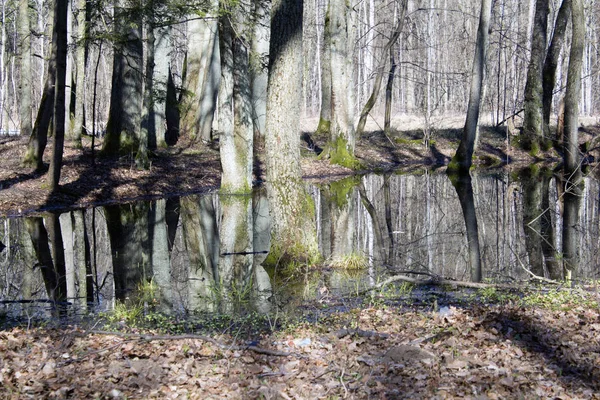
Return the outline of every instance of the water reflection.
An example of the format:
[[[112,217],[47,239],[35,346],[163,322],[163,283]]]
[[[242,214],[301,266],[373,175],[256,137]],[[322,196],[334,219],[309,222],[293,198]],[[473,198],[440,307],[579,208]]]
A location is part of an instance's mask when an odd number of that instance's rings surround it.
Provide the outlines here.
[[[598,278],[600,188],[597,179],[585,177],[582,184],[566,186],[553,172],[530,169],[513,174],[477,175],[451,181],[446,175],[424,171],[420,174],[390,174],[348,178],[334,183],[311,187],[309,191],[314,202],[319,248],[327,266],[354,258],[364,259],[367,267],[363,274],[344,274],[327,268],[293,284],[266,271],[262,265],[270,245],[271,222],[268,202],[263,189],[250,196],[193,196],[102,207],[21,219],[3,218],[0,241],[5,247],[0,254],[0,315],[50,315],[52,302],[70,302],[80,311],[111,309],[118,301],[125,302],[149,284],[157,288],[144,302],[161,311],[183,314],[198,311],[232,313],[241,307],[266,313],[279,307],[278,296],[286,290],[316,296],[327,291],[347,291],[357,285],[375,285],[387,273],[413,271],[462,280],[490,280],[508,282],[530,278],[532,274],[560,280],[570,273],[579,278]],[[44,306],[32,311],[31,305],[40,303]]]

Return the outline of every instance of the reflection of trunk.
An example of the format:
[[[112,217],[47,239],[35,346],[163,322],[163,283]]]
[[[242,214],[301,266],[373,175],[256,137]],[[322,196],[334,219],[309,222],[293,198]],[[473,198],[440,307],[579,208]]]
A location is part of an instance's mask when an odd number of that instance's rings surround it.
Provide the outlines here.
[[[48,296],[51,300],[58,301],[63,301],[66,297],[66,285],[63,279],[59,275],[54,265],[50,248],[48,233],[44,225],[43,219],[39,217],[26,218],[26,225],[29,232],[38,261],[38,265],[41,270],[42,275]]]
[[[579,248],[581,244],[578,226],[579,220],[579,212],[583,190],[583,181],[578,185],[573,185],[566,182],[567,187],[564,194],[563,229],[562,234],[564,269],[567,280],[576,279],[576,275],[579,268],[580,258]]]
[[[331,259],[334,261],[342,261],[349,256],[356,255],[356,238],[354,226],[356,225],[356,196],[357,192],[355,189],[357,183],[355,178],[351,177],[329,184],[329,191],[330,196],[329,201],[331,220]]]
[[[73,300],[75,305],[81,309],[85,309],[87,302],[87,277],[88,273],[86,265],[85,235],[82,210],[60,214],[59,219],[64,248],[66,277],[67,291],[67,297]]]
[[[176,235],[179,222],[180,210],[180,197],[171,197],[166,200],[165,211],[166,215],[165,216],[167,226],[168,236],[168,245],[169,253],[173,250],[173,246],[175,242]]]
[[[393,225],[391,204],[390,185],[390,174],[386,174],[384,177],[384,182],[383,186],[384,196],[385,218],[389,242],[390,242],[388,256],[389,260],[392,260],[393,258],[395,247],[395,243],[393,231]]]
[[[458,195],[462,210],[467,233],[469,263],[471,274],[471,280],[474,282],[481,282],[482,278],[482,270],[478,231],[477,218],[475,208],[474,197],[470,173],[465,175],[454,175],[450,177]]]
[[[525,234],[525,243],[529,259],[530,269],[532,273],[542,277],[544,276],[544,263],[542,249],[541,218],[540,213],[544,211],[540,208],[542,199],[542,183],[537,173],[530,169],[525,169],[522,178],[523,206],[523,226]]]
[[[320,190],[321,204],[320,211],[321,215],[320,216],[319,249],[323,258],[328,259],[331,255],[331,247],[332,249],[331,238],[332,220],[331,215],[330,208],[328,204],[327,197],[328,197],[325,190]]]
[[[369,199],[366,191],[362,179],[358,187],[361,200],[363,205],[367,211],[371,219],[373,227],[376,242],[374,247],[378,249],[385,249],[385,244],[382,233],[383,231],[379,222],[375,208],[372,203]],[[386,264],[391,258],[384,261]],[[390,246],[390,250],[393,243],[391,241]]]
[[[540,208],[543,212],[541,219],[542,250],[544,257],[545,263],[550,279],[563,279],[562,269],[559,265],[556,258],[554,227],[552,223],[552,210],[550,207],[550,187],[551,177],[546,175],[542,178],[541,199],[541,204]]]
[[[153,274],[153,281],[160,290],[160,308],[166,311],[170,309],[172,304],[171,273],[169,251],[169,246],[168,229],[166,219],[166,200],[160,199],[153,203],[150,210],[151,244],[151,263]]]
[[[259,252],[268,251],[270,244],[271,221],[269,215],[269,206],[265,191],[255,191],[253,199],[253,239],[252,239],[254,251]],[[267,254],[255,254],[253,258],[254,268],[254,276],[255,282],[254,287],[257,293],[256,304],[257,310],[262,313],[266,313],[270,311],[270,304],[269,299],[272,295],[272,287],[270,277],[261,264],[265,259]]]
[[[190,197],[181,199],[181,211],[186,248],[190,259],[188,275],[189,305],[190,310],[203,309],[211,309],[206,300],[212,299],[211,287],[219,280],[217,265],[218,261],[219,241],[215,211],[210,195],[197,198]]]
[[[111,247],[106,219],[102,207],[86,211],[85,220],[86,230],[88,235],[91,273],[95,295],[95,300],[100,306],[108,308],[112,307],[115,297],[115,291],[113,262],[111,254]]]
[[[244,301],[248,299],[237,297],[244,294],[252,283],[252,255],[247,253],[253,252],[252,215],[252,198],[248,196],[221,196],[221,219],[219,236],[221,257],[219,261],[219,275],[220,279],[216,284],[220,295],[218,300],[225,301],[221,306],[224,310],[236,305],[235,301]]]
[[[106,218],[112,251],[114,270],[115,289],[117,298],[124,299],[129,292],[135,289],[142,280],[150,278],[152,274],[148,253],[148,203],[139,203],[134,205],[114,206],[105,207]]]

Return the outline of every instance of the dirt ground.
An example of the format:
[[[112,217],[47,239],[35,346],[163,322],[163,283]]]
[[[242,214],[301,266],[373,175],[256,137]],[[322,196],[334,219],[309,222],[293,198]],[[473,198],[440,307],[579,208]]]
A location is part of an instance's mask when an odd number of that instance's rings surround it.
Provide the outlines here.
[[[44,210],[77,208],[147,198],[207,192],[218,188],[220,179],[220,164],[217,144],[208,145],[182,140],[174,147],[157,150],[151,157],[151,168],[147,171],[137,170],[132,155],[118,158],[91,157],[90,142],[85,137],[83,150],[77,149],[67,142],[65,148],[60,193],[50,195],[47,173],[37,174],[22,165],[28,139],[19,137],[0,137],[0,215],[19,215]],[[369,131],[356,143],[356,154],[363,167],[362,174],[366,171],[387,171],[401,168],[408,170],[426,167],[444,168],[450,160],[459,142],[461,117],[450,117],[436,121],[437,128],[431,128],[426,143],[420,119],[407,117],[393,123],[403,129],[386,136],[372,121],[367,127]],[[533,162],[559,163],[561,159],[560,153],[553,149],[535,158],[507,144],[505,127],[489,128],[483,127],[475,161],[480,167],[519,166],[527,165]],[[313,137],[315,148],[310,148],[306,142],[302,142],[302,167],[305,178],[314,182],[337,179],[356,172],[334,165],[317,157],[314,150],[325,145],[327,137]],[[581,142],[591,142],[600,133],[600,129],[597,125],[581,128]],[[259,155],[256,165],[257,181],[265,179]],[[49,165],[52,145],[50,140],[43,160]],[[307,120],[304,128],[309,132],[313,130],[314,120]],[[96,155],[102,144],[98,143],[96,149]]]

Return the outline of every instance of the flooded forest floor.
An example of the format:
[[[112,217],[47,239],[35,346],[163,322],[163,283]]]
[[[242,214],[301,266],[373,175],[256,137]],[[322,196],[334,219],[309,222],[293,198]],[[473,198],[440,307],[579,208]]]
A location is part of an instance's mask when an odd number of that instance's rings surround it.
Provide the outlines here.
[[[146,171],[137,169],[132,155],[117,157],[98,157],[102,142],[96,144],[94,158],[91,151],[89,138],[84,137],[82,150],[66,141],[60,193],[50,194],[47,172],[37,173],[22,164],[28,139],[18,137],[0,137],[0,215],[20,215],[38,211],[77,208],[143,199],[207,192],[218,188],[221,170],[217,142],[209,145],[182,139],[173,147],[157,150],[151,154],[151,168]],[[386,135],[375,126],[356,143],[356,154],[363,167],[363,171],[354,171],[330,164],[328,160],[319,158],[316,154],[328,141],[325,136],[302,136],[302,167],[305,178],[314,183],[331,181],[355,173],[395,171],[399,169],[407,172],[424,168],[445,168],[458,145],[461,133],[460,120],[440,124],[440,128],[431,128],[426,136],[422,128],[416,128],[414,122],[402,124],[403,130]],[[474,162],[482,168],[494,168],[526,166],[534,162],[555,166],[561,161],[560,151],[552,149],[533,157],[507,142],[505,128],[482,127]],[[593,147],[585,159],[593,164],[599,158],[597,139],[600,133],[600,127],[595,125],[581,128],[581,143]],[[255,165],[255,179],[259,182],[264,179],[264,166],[261,160],[263,147],[259,143]],[[43,161],[48,165],[51,157],[52,140],[49,141]]]

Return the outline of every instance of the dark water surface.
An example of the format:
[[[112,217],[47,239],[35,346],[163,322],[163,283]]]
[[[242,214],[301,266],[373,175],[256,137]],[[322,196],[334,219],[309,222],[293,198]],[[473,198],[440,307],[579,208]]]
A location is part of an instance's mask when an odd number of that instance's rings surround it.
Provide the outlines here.
[[[200,312],[234,313],[241,308],[265,314],[309,300],[335,294],[356,292],[380,282],[392,273],[412,271],[461,280],[479,280],[499,282],[517,282],[530,278],[530,271],[549,277],[570,272],[574,279],[598,279],[600,250],[600,187],[596,178],[586,177],[578,195],[569,197],[563,191],[560,177],[533,168],[517,173],[477,174],[455,186],[445,174],[425,170],[417,174],[367,175],[309,188],[316,209],[314,226],[318,233],[319,248],[325,260],[324,267],[281,271],[263,266],[270,244],[269,205],[263,188],[250,196],[187,196],[29,217],[0,219],[0,323],[17,318],[47,318],[53,315],[53,300],[59,300],[76,314],[114,309],[115,305],[134,301],[165,313],[185,316]],[[563,216],[567,208],[576,212],[572,223],[563,224]],[[362,271],[351,271],[338,267],[351,264],[363,265]]]

